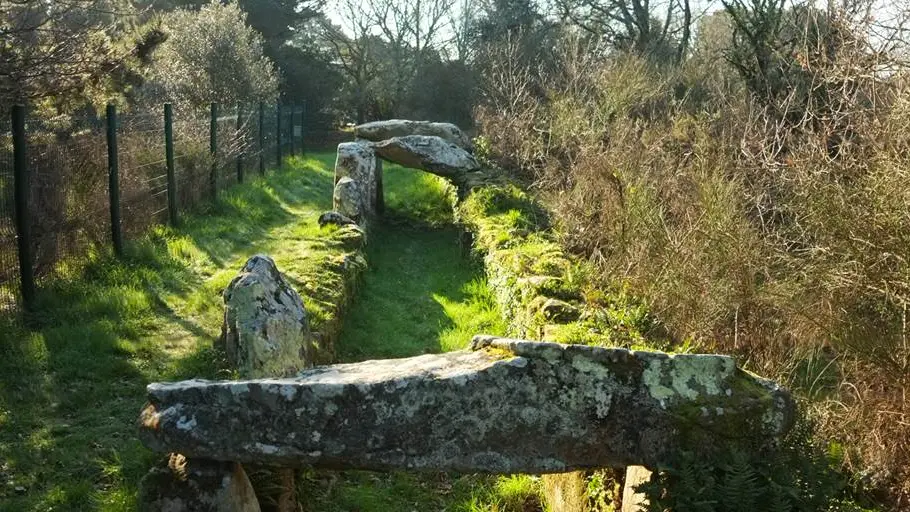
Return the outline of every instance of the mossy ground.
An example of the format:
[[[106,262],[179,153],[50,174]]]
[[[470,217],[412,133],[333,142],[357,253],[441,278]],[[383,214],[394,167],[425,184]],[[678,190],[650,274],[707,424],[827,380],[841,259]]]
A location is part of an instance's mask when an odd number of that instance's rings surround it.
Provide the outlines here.
[[[341,252],[329,228],[321,231],[314,220],[331,206],[333,153],[290,159],[284,169],[270,172],[266,178],[224,192],[217,203],[187,215],[179,228],[158,227],[142,239],[130,241],[122,261],[100,251],[61,270],[59,277],[42,283],[38,305],[26,328],[10,323],[0,326],[0,511],[45,510],[134,510],[138,481],[157,458],[136,440],[135,422],[148,382],[196,377],[223,378],[231,376],[210,346],[220,332],[222,310],[221,291],[250,254],[268,252],[302,294],[317,328],[334,314],[330,304],[342,292],[331,265]],[[371,257],[376,258],[376,271],[368,275],[353,320],[340,346],[340,353],[353,359],[454,349],[480,327],[497,329],[481,272],[460,259],[452,229],[423,227],[380,226],[371,238]],[[412,475],[346,474],[334,487],[311,484],[330,475],[313,473],[302,476],[304,487],[318,492],[304,496],[311,510],[518,510],[533,494],[535,482],[527,478],[417,477]],[[425,187],[427,176],[390,167],[386,175],[390,208],[400,203],[440,227],[450,218],[444,209],[437,209],[440,219],[419,210],[445,198],[442,187]],[[421,316],[404,321],[399,303],[420,305]],[[402,293],[393,300],[378,300],[393,288]],[[367,343],[370,328],[376,331],[373,345]]]

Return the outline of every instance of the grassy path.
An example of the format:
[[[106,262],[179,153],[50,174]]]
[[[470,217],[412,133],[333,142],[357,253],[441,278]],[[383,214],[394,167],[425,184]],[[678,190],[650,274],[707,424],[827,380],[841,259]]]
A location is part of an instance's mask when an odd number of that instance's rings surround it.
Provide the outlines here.
[[[318,260],[331,257],[315,219],[331,206],[333,153],[291,161],[289,166],[263,180],[227,191],[216,204],[187,217],[179,230],[162,227],[129,245],[127,257],[119,261],[102,254],[91,256],[42,287],[33,329],[0,324],[0,511],[90,510],[133,511],[139,481],[157,457],[137,442],[134,423],[149,382],[190,378],[229,378],[231,374],[210,347],[220,331],[223,311],[221,292],[248,256],[258,252],[269,253],[303,295],[308,309],[317,319],[325,310],[319,299],[321,287],[330,286],[316,273]],[[475,332],[499,332],[499,320],[478,270],[461,257],[445,203],[446,195],[435,179],[392,167],[387,174],[388,202],[392,213],[429,220],[437,226],[381,225],[370,234],[369,256],[372,265],[347,324],[339,350],[343,360],[401,356],[461,348]],[[503,504],[523,502],[528,480],[393,474],[311,472],[301,478],[305,510],[347,511],[520,510]]]
[[[385,172],[387,220],[371,228],[367,254],[370,267],[352,310],[347,314],[338,348],[339,359],[347,362],[378,358],[402,357],[462,349],[476,333],[503,334],[505,328],[479,267],[463,255],[458,243],[458,233],[452,225],[450,201],[437,178],[390,166]],[[521,477],[494,478],[481,476],[421,475],[402,473],[385,474],[362,472],[314,472],[304,478],[303,492],[307,497],[306,510],[317,512],[426,511],[523,511],[528,500],[534,501],[534,481]]]
[[[222,310],[221,292],[246,258],[257,252],[269,252],[290,276],[298,275],[325,250],[313,242],[318,214],[331,206],[331,154],[316,159],[293,159],[287,169],[270,173],[269,178],[225,192],[217,203],[188,216],[179,230],[159,226],[144,239],[131,241],[123,261],[99,253],[60,272],[60,277],[43,284],[32,330],[13,325],[0,326],[0,511],[54,510],[135,510],[136,485],[157,456],[143,448],[136,438],[135,421],[149,382],[197,377],[230,377],[210,347],[220,332]]]

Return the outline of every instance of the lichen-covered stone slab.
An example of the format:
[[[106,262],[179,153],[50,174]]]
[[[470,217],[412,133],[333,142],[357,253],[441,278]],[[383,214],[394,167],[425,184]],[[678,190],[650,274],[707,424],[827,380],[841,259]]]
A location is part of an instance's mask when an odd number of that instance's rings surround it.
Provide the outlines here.
[[[396,137],[373,144],[373,148],[381,158],[406,167],[422,170],[433,173],[448,179],[459,187],[476,180],[475,175],[480,174],[480,165],[471,153],[460,147],[437,136],[415,135]]]
[[[369,143],[353,142],[346,142],[338,145],[335,167],[335,178],[336,188],[339,181],[346,177],[351,179],[357,183],[357,197],[350,197],[349,200],[358,203],[355,208],[360,216],[371,217],[377,213],[380,188],[381,162]],[[363,219],[342,211],[347,216],[359,220]],[[335,209],[340,211],[338,205],[335,205]]]
[[[393,119],[391,120],[377,121],[359,125],[354,128],[354,133],[356,137],[375,142],[386,140],[391,138],[412,135],[422,135],[439,137],[468,151],[473,152],[473,145],[469,137],[459,128],[455,124],[434,122]]]
[[[337,181],[334,187],[333,194],[333,207],[336,212],[359,223],[364,222],[367,217],[367,211],[363,199],[364,195],[363,191],[363,187],[361,183],[349,177],[343,177]]]
[[[259,254],[249,258],[241,270],[224,291],[225,316],[220,342],[229,362],[245,378],[289,376],[311,365],[313,348],[309,334],[308,317],[301,297],[280,272],[271,257]]]
[[[707,454],[732,443],[747,449],[763,446],[790,427],[793,403],[787,392],[738,368],[730,357],[718,355],[674,355],[477,336],[470,351],[320,367],[304,371],[297,378],[244,381],[192,381],[150,384],[147,405],[140,414],[140,436],[145,445],[157,451],[178,451],[195,457],[292,466],[307,465],[326,468],[440,470],[503,473],[544,473],[635,464],[661,468],[681,448]]]

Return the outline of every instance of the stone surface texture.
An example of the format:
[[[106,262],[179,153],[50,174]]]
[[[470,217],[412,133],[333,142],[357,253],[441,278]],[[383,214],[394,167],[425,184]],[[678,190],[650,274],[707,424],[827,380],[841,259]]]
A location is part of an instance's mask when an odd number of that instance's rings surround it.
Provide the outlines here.
[[[358,142],[346,142],[338,145],[335,167],[335,177],[336,191],[333,197],[334,209],[340,213],[359,222],[375,215],[379,206],[381,163],[370,144]],[[343,195],[339,196],[338,185],[345,177],[354,181],[356,186],[347,186]]]
[[[336,182],[333,192],[333,209],[344,216],[352,219],[359,223],[366,219],[366,212],[363,200],[363,187],[361,183],[348,177],[342,177]]]
[[[475,180],[480,180],[483,175],[480,165],[471,153],[458,146],[439,137],[422,135],[409,135],[400,137],[395,137],[373,144],[373,148],[381,158],[406,167],[424,170],[438,175],[448,179],[460,187],[470,186]]]
[[[312,351],[307,314],[300,296],[283,277],[272,259],[265,255],[255,255],[249,259],[224,291],[225,313],[221,343],[230,363],[245,378],[288,376],[311,365]]]
[[[260,512],[260,508],[251,484],[242,466],[238,463],[188,459],[178,454],[171,454],[167,462],[153,468],[141,481],[138,503],[138,509],[142,512]]]
[[[456,125],[449,123],[392,119],[367,123],[356,126],[354,132],[356,137],[370,141],[378,142],[392,138],[413,135],[435,136],[458,146],[466,151],[473,152],[473,145],[469,137]]]
[[[320,367],[301,372],[296,378],[218,382],[197,380],[148,385],[148,403],[139,416],[140,438],[150,449],[202,458],[292,466],[309,465],[325,468],[439,470],[500,473],[543,473],[637,464],[660,468],[681,448],[707,454],[733,443],[744,448],[759,448],[790,428],[794,403],[786,391],[738,368],[731,357],[715,355],[676,355],[476,336],[469,351]]]
[[[337,226],[352,225],[357,225],[356,221],[348,217],[347,217],[336,211],[327,211],[320,215],[317,221],[320,227],[330,224],[333,224]]]

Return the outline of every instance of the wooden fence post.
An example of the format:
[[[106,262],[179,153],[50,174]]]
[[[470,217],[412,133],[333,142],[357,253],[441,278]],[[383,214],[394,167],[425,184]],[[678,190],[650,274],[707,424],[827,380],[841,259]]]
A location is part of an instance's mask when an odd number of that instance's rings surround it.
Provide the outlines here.
[[[282,142],[281,131],[281,123],[282,111],[280,102],[276,104],[276,167],[280,168],[281,164],[282,154],[282,150],[281,146]]]
[[[122,237],[119,178],[118,140],[117,142],[118,120],[116,105],[108,104],[106,109],[108,169],[109,179],[109,203],[112,241],[114,252],[119,258],[123,256],[123,241]]]
[[[30,175],[28,167],[25,122],[25,107],[21,105],[14,105],[11,114],[13,146],[14,200],[18,255],[20,274],[20,285],[24,311],[32,311],[34,307],[35,290],[34,273],[32,264],[29,199],[30,193]]]
[[[241,134],[241,130],[243,126],[242,119],[242,104],[238,101],[236,108],[236,129],[235,134],[238,145],[238,155],[236,161],[236,170],[238,183],[243,183],[244,179],[243,163],[245,143],[245,138]]]
[[[289,109],[288,118],[288,138],[289,148],[288,155],[293,156],[295,155],[294,148],[294,137],[295,121],[294,117],[295,111],[295,106],[291,105]]]
[[[167,177],[167,189],[168,211],[169,223],[173,226],[177,226],[179,222],[178,214],[177,183],[175,174],[174,155],[173,128],[173,115],[172,104],[166,103],[164,106],[164,124],[165,150]]]
[[[218,163],[217,140],[217,127],[218,105],[215,101],[210,104],[210,156],[212,160],[209,181],[213,200],[217,198],[217,179]]]
[[[260,175],[265,175],[265,157],[264,153],[265,143],[264,125],[265,113],[265,103],[260,101],[259,105],[258,136],[259,152],[258,157],[259,171]]]
[[[301,156],[306,154],[305,143],[305,126],[306,104],[305,100],[301,106],[300,119],[300,152]]]

